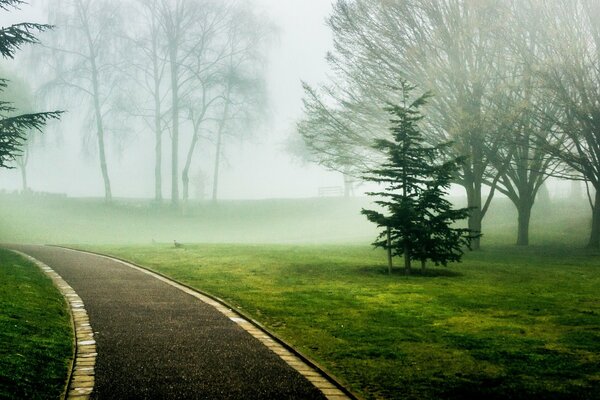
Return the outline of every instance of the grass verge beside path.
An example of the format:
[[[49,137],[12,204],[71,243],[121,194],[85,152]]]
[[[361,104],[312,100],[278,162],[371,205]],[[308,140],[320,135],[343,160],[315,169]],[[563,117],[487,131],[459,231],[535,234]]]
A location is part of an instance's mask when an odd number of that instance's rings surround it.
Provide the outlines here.
[[[9,251],[0,248],[0,399],[58,399],[63,390],[68,371],[68,364],[72,354],[72,334],[70,318],[66,303],[60,293],[38,267]]]
[[[197,245],[177,249],[163,245],[141,247],[96,247],[92,249],[128,259],[224,299],[252,316],[338,377],[354,391],[369,399],[526,399],[541,398],[564,399],[600,399],[600,261],[597,253],[581,252],[569,248],[547,247],[518,248],[497,246],[467,256],[464,263],[448,269],[429,270],[429,276],[387,276],[384,255],[365,246]]]

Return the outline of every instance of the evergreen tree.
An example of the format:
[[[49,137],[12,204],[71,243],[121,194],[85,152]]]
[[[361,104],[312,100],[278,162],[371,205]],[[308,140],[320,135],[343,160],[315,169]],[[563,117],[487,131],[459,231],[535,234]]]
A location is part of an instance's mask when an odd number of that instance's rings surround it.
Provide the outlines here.
[[[0,168],[11,168],[10,163],[20,154],[22,145],[27,138],[27,132],[33,129],[40,131],[48,120],[58,118],[61,112],[49,112],[15,115],[15,109],[10,102],[0,101]],[[48,25],[29,23],[19,23],[0,29],[0,55],[5,58],[14,58],[15,52],[24,44],[37,43],[34,32],[42,32],[52,27]],[[11,8],[16,8],[25,2],[21,0],[0,0],[0,11],[7,11]],[[7,87],[7,80],[0,78],[0,93]]]
[[[402,105],[389,105],[386,109],[392,116],[391,121],[392,140],[380,139],[375,142],[374,148],[386,154],[387,160],[378,168],[372,169],[364,179],[386,185],[384,191],[367,193],[381,198],[374,202],[388,211],[387,215],[379,211],[362,209],[362,213],[371,221],[385,229],[373,244],[378,247],[386,248],[391,261],[392,256],[404,256],[406,273],[410,275],[412,259],[420,261],[423,268],[428,260],[446,266],[448,262],[460,261],[465,246],[469,246],[471,241],[476,235],[469,229],[451,227],[454,222],[469,217],[469,208],[453,209],[451,203],[444,198],[448,191],[452,180],[456,175],[465,158],[461,157],[443,161],[445,151],[452,143],[445,143],[434,147],[426,145],[418,124],[423,118],[420,109],[431,95],[426,94],[409,103],[410,92],[415,88],[403,82],[400,88],[403,100]]]

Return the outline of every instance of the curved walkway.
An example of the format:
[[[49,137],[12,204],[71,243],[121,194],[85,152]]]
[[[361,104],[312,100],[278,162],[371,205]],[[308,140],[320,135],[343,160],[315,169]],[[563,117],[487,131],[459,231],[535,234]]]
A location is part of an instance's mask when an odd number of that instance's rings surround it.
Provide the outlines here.
[[[98,352],[95,374],[95,384],[92,398],[105,399],[336,399],[347,398],[338,390],[320,390],[286,361],[242,328],[233,318],[229,318],[210,305],[161,280],[109,258],[59,248],[40,246],[11,246],[51,266],[79,295],[85,304],[94,333]],[[322,377],[313,377],[312,382],[327,381]]]

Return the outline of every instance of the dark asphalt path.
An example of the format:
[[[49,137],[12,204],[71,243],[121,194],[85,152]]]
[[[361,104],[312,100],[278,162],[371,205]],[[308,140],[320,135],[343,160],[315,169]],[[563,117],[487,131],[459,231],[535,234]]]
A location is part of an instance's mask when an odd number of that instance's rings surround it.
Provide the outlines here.
[[[79,295],[85,304],[97,342],[96,383],[92,397],[99,399],[324,399],[322,393],[291,367],[235,323],[209,305],[153,277],[105,258],[58,248],[38,246],[12,246],[50,266],[68,282]]]

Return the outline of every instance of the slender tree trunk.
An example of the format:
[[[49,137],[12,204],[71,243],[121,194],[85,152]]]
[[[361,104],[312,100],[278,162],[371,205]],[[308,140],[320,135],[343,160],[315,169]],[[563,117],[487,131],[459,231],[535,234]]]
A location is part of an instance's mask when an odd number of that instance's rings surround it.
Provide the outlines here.
[[[191,165],[192,160],[194,151],[198,141],[198,134],[197,130],[194,134],[187,154],[186,161],[182,174],[183,203],[187,205],[189,198],[189,172]]]
[[[217,133],[217,138],[215,159],[213,181],[212,201],[217,203],[218,194],[218,190],[220,167],[222,149],[222,142],[225,125],[228,118],[229,111],[231,91],[231,84],[229,82],[225,98],[225,103],[223,111],[223,117],[220,122]]]
[[[179,208],[179,203],[178,167],[179,129],[179,83],[178,74],[179,66],[177,60],[177,56],[178,52],[177,45],[172,43],[169,50],[170,57],[171,77],[172,107],[172,143],[171,184],[171,204],[173,208]]]
[[[105,134],[101,107],[100,102],[98,71],[96,61],[96,57],[91,36],[88,29],[86,31],[90,55],[90,63],[92,78],[93,99],[96,123],[99,157],[100,167],[104,184],[105,198],[106,203],[112,201],[112,194],[110,181],[106,159],[105,148]]]
[[[216,146],[216,151],[214,169],[212,197],[212,202],[217,202],[218,194],[219,175],[220,171],[220,165],[222,141],[222,129],[219,129]]]
[[[28,185],[27,178],[26,164],[23,164],[20,169],[21,171],[22,187],[22,191],[25,193],[29,191]]]
[[[392,251],[391,232],[391,228],[388,226],[386,230],[387,255],[388,263],[388,272],[390,276],[392,274],[393,262]]]
[[[411,252],[410,247],[408,241],[405,240],[404,247],[404,263],[405,271],[406,275],[411,275]]]
[[[162,141],[161,122],[160,115],[156,115],[155,118],[155,201],[158,203],[162,203],[163,198],[162,197]]]
[[[600,188],[596,186],[594,203],[592,217],[592,223],[590,237],[587,247],[596,249],[600,247]]]
[[[163,199],[162,194],[162,114],[160,96],[160,85],[157,46],[157,40],[156,36],[153,40],[153,59],[154,81],[154,96],[155,108],[154,112],[155,138],[155,201],[161,204]]]
[[[354,195],[354,189],[353,191],[354,182],[353,178],[349,175],[349,171],[347,170],[343,173],[344,179],[344,196],[345,198],[349,198]]]

